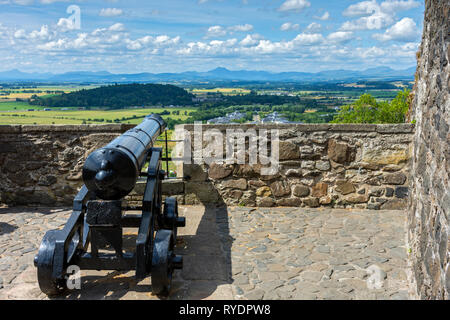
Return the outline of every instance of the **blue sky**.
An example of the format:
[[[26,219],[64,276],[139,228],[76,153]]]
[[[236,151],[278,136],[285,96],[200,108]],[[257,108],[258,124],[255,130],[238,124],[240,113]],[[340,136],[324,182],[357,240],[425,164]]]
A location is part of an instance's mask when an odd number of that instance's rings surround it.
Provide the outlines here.
[[[396,70],[416,66],[415,54],[420,43],[423,22],[424,0],[370,0],[366,1],[344,0],[168,0],[164,1],[110,0],[81,0],[77,1],[55,0],[0,0],[0,71],[15,69],[30,72],[49,72],[58,73],[83,70],[92,71],[104,70],[116,73],[204,71],[219,67],[225,67],[232,70],[302,71],[309,72],[338,69],[360,70],[378,66],[390,66]]]

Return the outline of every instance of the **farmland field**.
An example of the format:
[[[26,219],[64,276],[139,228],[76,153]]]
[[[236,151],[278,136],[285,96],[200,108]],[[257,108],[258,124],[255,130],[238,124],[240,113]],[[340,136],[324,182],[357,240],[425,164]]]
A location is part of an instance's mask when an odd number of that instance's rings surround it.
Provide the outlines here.
[[[53,92],[63,92],[67,93],[84,89],[93,89],[99,86],[91,86],[69,85],[62,85],[60,86],[47,86],[27,87],[19,88],[21,89],[15,88],[0,88],[0,101],[5,100],[15,100],[16,98],[23,99],[29,99],[32,95],[43,96],[47,96],[52,95]]]
[[[143,117],[152,113],[161,113],[168,110],[171,114],[161,116],[165,119],[170,118],[176,120],[184,120],[188,118],[189,113],[196,109],[190,108],[154,108],[132,109],[108,110],[78,110],[74,109],[70,110],[53,109],[50,111],[44,111],[42,107],[31,106],[26,103],[18,102],[12,102],[10,103],[0,103],[0,124],[71,124],[112,123],[110,122],[137,124],[141,122]],[[32,108],[36,111],[20,111],[20,109],[25,110]]]

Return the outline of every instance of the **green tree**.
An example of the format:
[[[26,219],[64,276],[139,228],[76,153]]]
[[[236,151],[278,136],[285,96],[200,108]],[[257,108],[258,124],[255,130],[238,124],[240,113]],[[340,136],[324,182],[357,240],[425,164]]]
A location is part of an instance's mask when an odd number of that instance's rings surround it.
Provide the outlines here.
[[[342,106],[339,112],[330,123],[371,123],[375,124],[386,123],[403,123],[410,104],[410,91],[406,89],[403,91],[399,91],[397,95],[390,103],[385,101],[379,102],[372,96],[369,94],[364,94],[356,101],[351,105]]]

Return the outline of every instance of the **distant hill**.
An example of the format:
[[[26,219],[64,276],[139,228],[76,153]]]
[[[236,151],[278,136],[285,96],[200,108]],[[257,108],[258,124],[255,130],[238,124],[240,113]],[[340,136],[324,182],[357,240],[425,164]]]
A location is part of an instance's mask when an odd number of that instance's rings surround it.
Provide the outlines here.
[[[31,104],[52,107],[107,107],[113,109],[131,106],[158,105],[190,105],[194,96],[183,89],[172,85],[150,84],[126,84],[122,85],[115,85],[105,86],[93,89],[87,89],[60,95],[45,98],[34,96],[32,98]]]
[[[264,71],[252,71],[244,70],[232,71],[225,68],[218,68],[205,72],[201,72],[191,71],[179,73],[161,73],[113,74],[106,71],[92,72],[70,72],[62,74],[40,73],[25,73],[15,70],[0,72],[0,81],[29,81],[78,83],[82,82],[97,83],[119,83],[142,82],[177,82],[230,81],[253,81],[258,82],[262,81],[281,82],[307,82],[340,81],[375,80],[383,81],[400,80],[414,80],[415,67],[410,68],[403,70],[397,70],[387,67],[377,67],[359,71],[349,70],[336,70],[322,71],[317,73],[295,72],[287,72],[275,73]]]

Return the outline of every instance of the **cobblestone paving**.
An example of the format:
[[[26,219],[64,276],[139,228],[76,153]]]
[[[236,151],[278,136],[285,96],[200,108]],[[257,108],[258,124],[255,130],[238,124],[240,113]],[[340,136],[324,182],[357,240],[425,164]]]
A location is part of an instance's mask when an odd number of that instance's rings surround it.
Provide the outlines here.
[[[184,267],[182,271],[175,271],[171,299],[406,299],[410,298],[407,282],[407,249],[405,245],[405,213],[401,211],[382,211],[281,208],[261,209],[247,208],[209,209],[185,206],[180,208],[180,214],[187,217],[187,227],[179,230],[178,254],[184,255]],[[48,299],[40,291],[37,284],[36,270],[32,262],[44,234],[48,229],[60,228],[65,224],[71,212],[66,209],[0,208],[0,299]],[[134,272],[82,271],[82,290],[75,290],[57,299],[159,299],[151,293],[151,277],[139,282],[134,281]],[[125,232],[128,244],[134,244],[132,232],[128,228]]]

